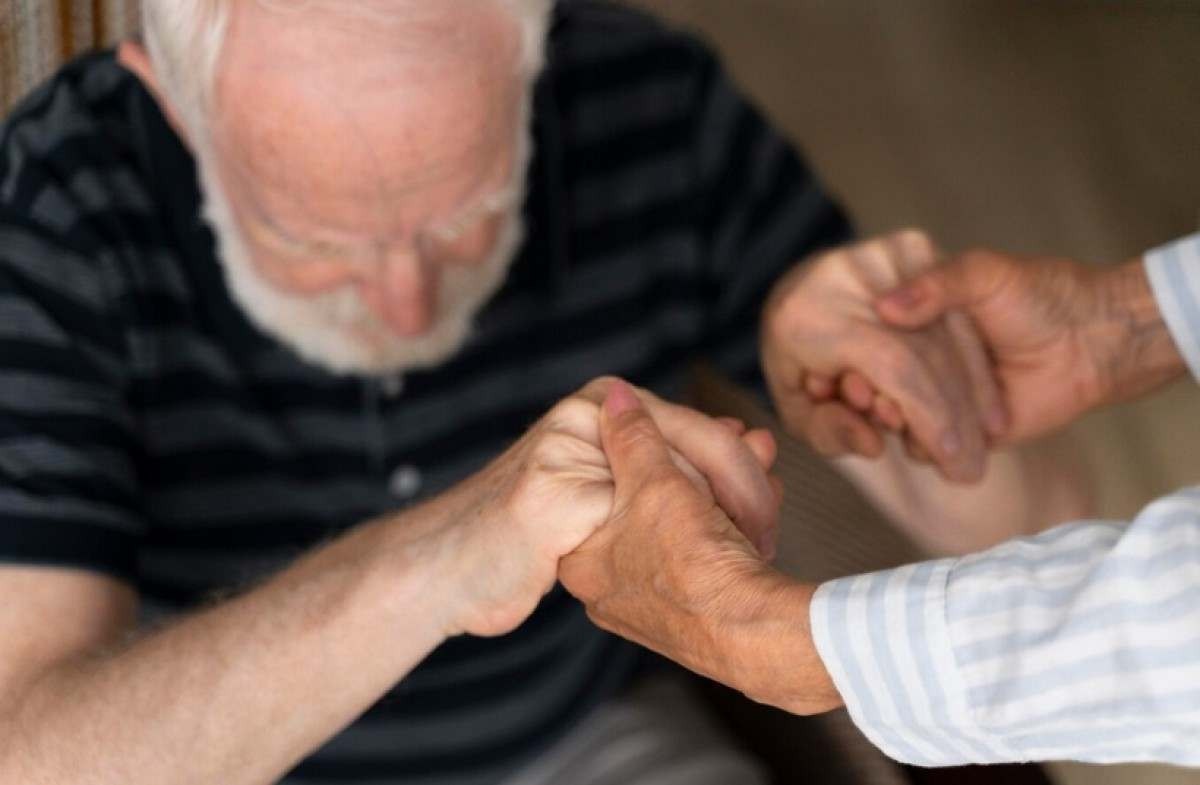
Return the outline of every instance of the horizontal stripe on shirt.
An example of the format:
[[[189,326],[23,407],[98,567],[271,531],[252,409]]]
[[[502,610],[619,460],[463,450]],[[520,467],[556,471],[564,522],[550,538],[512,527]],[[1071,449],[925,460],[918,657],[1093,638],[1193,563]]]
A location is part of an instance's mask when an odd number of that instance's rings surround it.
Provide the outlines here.
[[[194,162],[139,82],[105,52],[72,63],[20,105],[0,131],[0,561],[71,565],[117,576],[137,587],[149,622],[249,588],[305,551],[364,520],[411,506],[469,477],[515,440],[557,401],[598,375],[618,374],[672,398],[683,390],[691,362],[707,357],[733,378],[762,390],[756,347],[759,309],[773,281],[802,257],[848,238],[848,223],[790,147],[738,93],[704,45],[632,11],[587,0],[560,3],[533,112],[536,146],[525,209],[528,237],[501,292],[482,311],[470,343],[438,368],[404,375],[402,393],[389,395],[389,380],[342,377],[308,364],[252,326],[230,298],[200,209]],[[294,782],[494,783],[626,685],[638,662],[634,648],[594,628],[575,601],[556,589],[522,628],[503,638],[450,640],[364,716],[295,771]]]

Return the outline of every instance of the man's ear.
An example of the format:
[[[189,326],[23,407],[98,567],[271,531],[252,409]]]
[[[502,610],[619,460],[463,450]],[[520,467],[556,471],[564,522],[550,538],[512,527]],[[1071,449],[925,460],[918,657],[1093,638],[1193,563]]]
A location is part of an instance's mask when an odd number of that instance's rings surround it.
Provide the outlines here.
[[[176,111],[163,92],[148,51],[139,41],[127,40],[120,43],[117,52],[117,59],[122,66],[136,75],[152,95],[175,131],[186,141],[187,135]]]
[[[118,45],[117,58],[121,65],[135,74],[156,97],[161,95],[160,85],[148,52],[142,44],[135,40],[125,40]]]

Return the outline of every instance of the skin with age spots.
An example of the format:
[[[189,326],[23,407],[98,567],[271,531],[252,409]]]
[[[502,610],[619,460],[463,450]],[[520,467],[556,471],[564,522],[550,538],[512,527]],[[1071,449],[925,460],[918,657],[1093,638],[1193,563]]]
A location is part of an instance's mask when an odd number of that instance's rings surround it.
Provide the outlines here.
[[[1181,374],[1184,366],[1156,304],[1141,258],[1113,268],[1099,268],[1064,259],[1024,258],[978,249],[961,255],[949,264],[925,274],[878,301],[880,317],[898,327],[919,328],[938,319],[950,308],[964,309],[983,335],[1010,415],[1010,425],[995,440],[1002,444],[1020,443],[1058,429],[1090,409],[1139,397]]]
[[[371,312],[401,337],[422,334],[435,318],[441,259],[430,258],[430,236],[496,194],[509,190],[517,166],[515,143],[523,87],[517,69],[519,39],[507,15],[496,7],[490,13],[461,9],[427,21],[431,37],[453,30],[462,49],[487,39],[505,41],[504,46],[479,47],[480,56],[463,57],[457,46],[429,52],[345,44],[346,37],[369,33],[385,42],[389,31],[338,16],[339,24],[312,24],[310,19],[246,3],[233,15],[218,93],[221,110],[215,135],[218,169],[257,270],[276,287],[298,294],[313,294],[352,285]],[[460,265],[482,262],[495,242],[500,216],[490,214],[442,251]],[[330,52],[331,57],[313,60],[312,51]],[[250,45],[268,38],[271,47]]]
[[[196,157],[207,221],[213,230],[231,294],[254,324],[312,362],[338,373],[384,374],[437,366],[458,351],[469,337],[476,314],[500,287],[523,239],[522,212],[526,174],[532,150],[530,113],[539,52],[527,52],[526,31],[499,2],[390,6],[390,14],[349,12],[342,4],[306,3],[303,15],[287,4],[250,2],[229,5],[229,26],[215,76],[214,106],[203,121],[185,125],[170,103],[144,48],[128,42],[121,47],[121,60],[153,89]]]

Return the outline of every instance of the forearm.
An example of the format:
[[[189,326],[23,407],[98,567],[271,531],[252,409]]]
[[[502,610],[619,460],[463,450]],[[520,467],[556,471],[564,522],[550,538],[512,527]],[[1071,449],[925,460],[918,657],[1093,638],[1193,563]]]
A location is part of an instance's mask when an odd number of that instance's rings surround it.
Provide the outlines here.
[[[1096,296],[1094,317],[1082,334],[1087,345],[1087,354],[1095,359],[1099,398],[1096,404],[1102,406],[1134,399],[1143,396],[1184,375],[1186,366],[1152,288],[1145,263],[1140,257],[1117,267],[1097,273],[1095,278]]]
[[[418,521],[399,519],[391,523],[367,525],[305,558],[258,589],[141,638],[120,650],[82,658],[53,667],[15,695],[0,717],[0,781],[32,783],[84,782],[158,785],[162,782],[235,785],[265,785],[274,781],[362,712],[444,639],[446,621],[438,594],[426,580],[433,538]]]
[[[853,457],[838,459],[834,464],[906,535],[929,553],[938,555],[961,554],[981,550],[1013,537],[1035,533],[1060,523],[1092,516],[1094,495],[1090,475],[1076,442],[1067,433],[1037,443],[990,454],[983,480],[971,486],[948,482],[935,469],[911,461],[896,439],[889,439],[884,456],[876,460]]]
[[[722,662],[717,678],[756,700],[796,714],[810,715],[841,707],[842,701],[815,647],[810,620],[810,607],[815,587],[798,582],[778,573],[769,573],[753,585],[741,588],[748,598],[736,605],[741,609],[710,621],[713,647]]]
[[[945,560],[832,582],[821,587],[813,600],[813,627],[818,646],[856,722],[883,751],[908,763],[932,766],[1056,759],[1102,762],[1153,760],[1193,766],[1200,763],[1193,741],[1200,728],[1195,686],[1200,660],[1195,642],[1200,580],[1200,497],[1193,488],[1151,504],[1132,524],[1082,521],[962,559]]]

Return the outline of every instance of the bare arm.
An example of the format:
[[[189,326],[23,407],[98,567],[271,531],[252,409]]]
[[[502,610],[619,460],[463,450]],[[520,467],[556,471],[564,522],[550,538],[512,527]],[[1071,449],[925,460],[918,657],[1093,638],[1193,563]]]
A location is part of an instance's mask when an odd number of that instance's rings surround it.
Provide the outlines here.
[[[1092,480],[1077,443],[1067,435],[1023,447],[990,454],[982,480],[972,486],[947,482],[934,468],[911,460],[897,438],[888,438],[882,458],[875,461],[859,457],[842,457],[833,463],[904,532],[927,552],[940,555],[963,554],[981,550],[1013,537],[1031,535],[1065,522],[1089,518],[1095,514]]]
[[[31,783],[222,783],[252,785],[271,783],[364,710],[441,641],[452,621],[453,596],[445,585],[444,533],[426,532],[414,520],[370,525],[309,556],[257,590],[127,644],[112,644],[130,624],[135,601],[130,590],[108,579],[67,572],[12,569],[0,573],[0,592],[22,602],[5,604],[0,620],[0,640],[17,641],[17,656],[3,658],[4,699],[0,707],[0,781]]]
[[[62,570],[0,569],[0,594],[17,599],[0,605],[0,782],[39,785],[71,783],[268,785],[362,713],[449,635],[500,635],[519,626],[554,583],[559,557],[573,550],[609,516],[612,503],[612,478],[598,435],[598,404],[611,380],[600,380],[561,402],[512,447],[482,471],[420,508],[364,525],[307,556],[256,590],[124,644],[116,642],[131,626],[137,601],[131,590],[111,580]],[[738,435],[723,424],[645,395],[649,404],[664,420],[694,481],[740,512],[742,526],[770,546],[777,509],[766,472],[775,455],[754,432]]]

